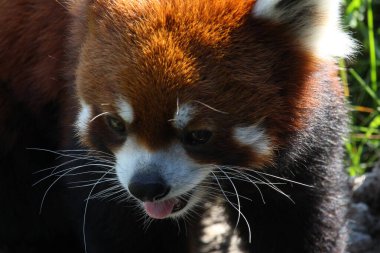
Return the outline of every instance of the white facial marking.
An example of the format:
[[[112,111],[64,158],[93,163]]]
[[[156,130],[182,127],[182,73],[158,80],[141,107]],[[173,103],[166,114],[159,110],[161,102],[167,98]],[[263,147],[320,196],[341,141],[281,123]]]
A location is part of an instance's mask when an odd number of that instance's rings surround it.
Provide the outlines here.
[[[115,153],[116,161],[116,168],[117,176],[121,184],[127,189],[131,179],[138,169],[138,163],[141,161],[151,160],[151,153],[143,149],[138,145],[133,137],[129,137],[121,148]]]
[[[173,121],[173,126],[178,129],[182,129],[186,127],[186,126],[190,121],[191,120],[195,110],[194,109],[191,105],[188,104],[180,105],[173,117],[172,123]]]
[[[137,144],[135,137],[131,136],[115,154],[116,158],[116,174],[121,184],[127,189],[130,181],[134,175],[140,171],[152,169],[153,164],[153,168],[157,169],[160,175],[171,188],[170,193],[164,198],[167,199],[177,197],[186,193],[193,189],[209,175],[211,168],[202,168],[188,157],[182,146],[178,144],[174,144],[165,150],[150,152]],[[201,195],[200,191],[196,189],[188,203],[186,208],[180,212],[172,214],[172,217],[179,216],[194,205],[200,197]]]
[[[77,117],[76,125],[79,135],[83,136],[86,131],[87,131],[89,121],[91,120],[91,115],[92,115],[90,106],[88,104],[81,100],[80,103],[81,106],[80,111]]]
[[[124,121],[129,123],[133,122],[134,116],[133,108],[132,107],[129,103],[122,99],[119,99],[117,102],[117,107],[118,107],[117,111],[120,116],[121,117],[122,117]]]
[[[259,127],[256,125],[251,125],[253,126],[243,127],[238,127],[234,129],[234,133],[233,134],[235,139],[241,143],[245,145],[251,146],[254,150],[260,154],[264,155],[268,155],[271,151],[270,146],[270,141],[263,128]]]
[[[280,23],[288,23],[293,29],[293,31],[302,45],[316,56],[323,59],[327,59],[335,57],[349,57],[353,52],[356,44],[342,31],[340,23],[340,0],[314,0],[294,1],[294,3],[279,7],[277,4],[282,0],[257,0],[251,13],[255,16],[271,20]]]

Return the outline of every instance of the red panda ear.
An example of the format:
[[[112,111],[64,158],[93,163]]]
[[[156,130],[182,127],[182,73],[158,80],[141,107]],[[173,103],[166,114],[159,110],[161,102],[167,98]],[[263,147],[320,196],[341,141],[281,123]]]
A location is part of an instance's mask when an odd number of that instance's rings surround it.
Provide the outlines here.
[[[347,57],[351,55],[353,51],[355,43],[342,31],[339,20],[340,18],[340,0],[257,0],[254,4],[252,11],[253,16],[270,20],[273,22],[288,25],[291,30],[297,38],[297,39],[306,49],[316,56],[322,58]]]

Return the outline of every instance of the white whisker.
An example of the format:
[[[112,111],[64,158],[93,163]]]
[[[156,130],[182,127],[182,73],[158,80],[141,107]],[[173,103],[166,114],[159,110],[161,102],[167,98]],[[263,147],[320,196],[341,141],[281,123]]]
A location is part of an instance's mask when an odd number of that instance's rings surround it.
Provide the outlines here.
[[[230,182],[236,194],[236,196],[238,207],[238,216],[237,221],[235,226],[235,230],[236,229],[240,220],[241,210],[241,208],[239,196],[238,192],[233,182],[225,172],[218,167],[216,165],[216,168],[220,170],[227,178]]]
[[[49,175],[44,177],[33,184],[32,186],[35,186],[43,181],[55,176],[59,176],[59,178],[60,178],[65,175],[70,176],[93,172],[94,171],[81,172],[83,173],[67,174],[70,172],[79,169],[92,166],[105,167],[114,167],[110,166],[101,164],[96,164],[88,163],[90,164],[86,164],[73,167],[49,174]],[[104,171],[101,171],[101,173],[104,173]],[[62,174],[60,173],[65,172]]]
[[[266,178],[263,175],[259,174],[257,175],[261,177],[261,178],[267,182],[267,184],[265,184],[274,190],[287,198],[293,203],[295,203],[291,197],[285,193],[280,189],[273,183],[271,182]],[[245,173],[243,174],[250,178],[254,178],[256,180],[261,180],[256,177],[247,173]],[[236,172],[240,172],[238,170],[226,167],[222,168],[224,169],[229,170]],[[251,172],[255,172],[255,170],[250,170]]]
[[[248,229],[249,243],[251,243],[251,230],[250,225],[247,219],[244,214],[240,212],[240,211],[229,199],[226,195],[216,175],[211,170],[211,172],[216,180],[222,193],[225,197],[226,201],[236,210],[240,213],[238,214],[242,216],[245,221],[247,225]]]
[[[85,253],[87,253],[87,249],[86,234],[85,225],[86,227],[86,217],[87,211],[89,200],[93,191],[97,185],[97,183],[95,183],[91,189],[87,198],[86,201],[83,217],[83,223],[82,230],[84,243],[84,247]],[[113,170],[111,169],[107,171],[106,171],[102,177],[98,179],[98,183],[99,182],[107,175],[109,171]]]
[[[105,115],[110,114],[109,112],[104,112],[102,113],[101,113],[93,117],[89,122],[92,122],[98,118]]]
[[[83,188],[92,186],[96,183],[88,183],[90,184],[86,184],[77,186],[73,186],[67,187],[71,189],[79,188]],[[114,179],[105,179],[99,182],[96,182],[99,184],[108,182],[112,182],[116,180]]]
[[[230,114],[227,112],[225,112],[212,107],[211,106],[204,103],[200,101],[196,100],[193,100],[191,101],[202,105],[216,112],[223,114]]]

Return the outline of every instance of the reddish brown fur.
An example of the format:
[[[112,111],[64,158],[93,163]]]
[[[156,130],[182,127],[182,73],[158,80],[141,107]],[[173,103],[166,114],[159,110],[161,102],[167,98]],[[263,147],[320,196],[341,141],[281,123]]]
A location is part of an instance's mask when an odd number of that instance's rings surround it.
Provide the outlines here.
[[[187,2],[179,1],[152,1],[142,4],[132,1],[96,1],[89,7],[87,22],[89,29],[86,34],[78,71],[78,94],[90,104],[100,110],[116,110],[112,104],[120,97],[130,102],[135,112],[136,119],[129,130],[138,136],[141,144],[153,150],[163,148],[175,138],[175,130],[169,121],[175,113],[177,99],[182,103],[200,101],[229,114],[219,114],[204,107],[198,106],[197,120],[211,119],[214,125],[223,126],[218,136],[225,138],[231,135],[232,128],[242,124],[247,125],[259,122],[264,125],[268,132],[274,149],[286,143],[289,134],[306,126],[311,109],[317,106],[315,82],[310,77],[315,68],[312,57],[301,49],[292,36],[281,26],[251,17],[252,1],[240,1],[232,0],[208,2],[198,0]],[[256,156],[253,163],[257,165],[270,161],[270,157],[262,157]],[[111,104],[109,109],[99,106],[106,103]],[[232,139],[228,142],[236,148],[236,144]],[[282,62],[287,58],[292,58],[292,62]],[[276,38],[276,45],[269,39]],[[278,42],[284,47],[278,48]]]
[[[138,135],[141,143],[151,149],[163,148],[174,138],[176,133],[169,121],[175,112],[177,99],[182,103],[196,100],[212,106],[229,114],[218,114],[198,105],[199,120],[211,118],[214,125],[223,126],[220,137],[230,136],[232,126],[262,122],[268,131],[274,148],[284,145],[289,134],[307,125],[307,116],[311,109],[317,106],[315,82],[309,77],[315,68],[312,57],[301,50],[291,35],[281,26],[250,17],[253,1],[214,1],[212,8],[201,1],[186,3],[182,1],[152,1],[148,4],[137,4],[132,1],[86,1],[72,4],[69,9],[78,20],[72,29],[71,67],[67,69],[69,80],[74,81],[72,68],[78,63],[78,94],[99,111],[115,111],[115,98],[119,96],[128,100],[135,110],[136,119],[130,130]],[[61,5],[49,1],[37,3],[21,10],[26,14],[11,18],[3,14],[0,21],[10,25],[1,34],[1,48],[10,48],[3,52],[0,75],[3,80],[13,77],[14,84],[12,93],[17,99],[36,111],[50,101],[57,100],[62,86],[60,77],[63,59],[61,42],[65,33],[66,17],[57,15],[64,11]],[[35,32],[25,33],[19,25],[25,19],[34,24]],[[24,0],[17,3],[5,1],[2,5],[8,10],[25,5]],[[271,36],[282,42],[283,50],[269,40]],[[284,64],[282,59],[288,57],[284,54],[291,54],[293,61]],[[21,61],[25,56],[24,50],[42,57],[31,56]],[[39,14],[29,15],[33,8],[39,9]],[[32,42],[46,39],[46,43],[36,43],[37,49]],[[82,44],[83,50],[79,60],[77,55]],[[11,47],[15,40],[21,48]],[[2,121],[6,122],[8,115],[2,114]],[[262,162],[269,161],[271,157],[264,157]],[[49,25],[44,26],[44,20],[49,20]],[[255,164],[261,164],[257,155]],[[108,108],[100,104],[111,104]],[[236,105],[231,107],[231,100]]]

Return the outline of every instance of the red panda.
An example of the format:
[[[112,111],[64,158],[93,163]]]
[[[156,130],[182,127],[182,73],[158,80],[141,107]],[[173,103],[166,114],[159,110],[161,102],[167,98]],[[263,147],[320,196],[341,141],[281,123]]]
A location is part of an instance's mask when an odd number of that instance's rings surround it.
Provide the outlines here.
[[[200,221],[208,203],[220,203],[227,214],[229,223],[235,224],[245,252],[265,253],[278,252],[306,252],[333,253],[344,252],[346,240],[346,210],[348,187],[342,164],[342,144],[347,122],[345,101],[337,73],[336,57],[349,57],[354,45],[339,25],[339,0],[226,0],[216,1],[194,0],[82,0],[55,1],[17,0],[1,1],[0,22],[1,140],[1,185],[6,185],[0,196],[8,211],[0,213],[0,223],[5,224],[0,233],[0,246],[13,252],[51,252],[53,246],[55,252],[199,252]],[[55,164],[49,175],[38,181],[51,180],[45,189],[31,187],[34,175]],[[94,196],[124,197],[132,207],[91,200]],[[65,182],[78,179],[91,189],[68,191]],[[173,221],[182,222],[189,218],[187,232],[179,231]],[[67,160],[57,164],[53,155],[65,156]],[[141,215],[152,223],[145,231]]]

